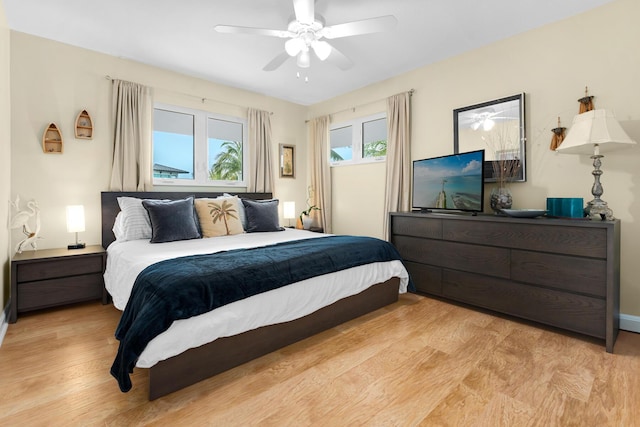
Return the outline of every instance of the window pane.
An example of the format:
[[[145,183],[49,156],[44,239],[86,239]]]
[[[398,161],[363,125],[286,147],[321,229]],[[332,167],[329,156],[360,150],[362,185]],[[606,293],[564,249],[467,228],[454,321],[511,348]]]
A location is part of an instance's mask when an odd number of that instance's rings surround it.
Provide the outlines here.
[[[208,134],[207,142],[208,148],[208,172],[209,180],[243,181],[243,127],[241,123],[209,118],[207,122]]]
[[[153,177],[158,178],[185,179],[194,179],[194,115],[158,109],[154,109],[153,154]]]
[[[362,155],[363,158],[374,157],[379,157],[386,156],[387,144],[387,135],[386,118],[374,120],[373,121],[363,122],[362,127],[363,142]]]
[[[352,125],[340,128],[330,130],[330,144],[331,148],[330,159],[332,161],[352,160]]]

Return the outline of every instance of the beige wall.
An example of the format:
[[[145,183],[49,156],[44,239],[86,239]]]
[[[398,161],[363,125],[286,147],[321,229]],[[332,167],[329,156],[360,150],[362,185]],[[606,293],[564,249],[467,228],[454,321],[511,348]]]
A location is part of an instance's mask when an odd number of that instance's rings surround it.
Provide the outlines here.
[[[310,107],[309,118],[331,113],[333,123],[385,110],[383,98],[412,88],[416,90],[412,98],[412,159],[450,154],[453,150],[452,109],[526,92],[527,157],[528,179],[526,183],[512,185],[515,208],[544,208],[546,197],[582,197],[587,201],[591,199],[592,163],[588,156],[560,155],[548,149],[559,115],[564,126],[569,127],[579,107],[577,99],[583,96],[585,84],[589,86],[597,108],[612,109],[624,128],[633,139],[640,142],[640,56],[638,52],[640,4],[637,0],[619,0],[583,14],[443,61]],[[640,178],[638,170],[640,145],[631,149],[610,153],[603,160],[603,197],[622,221],[621,312],[640,317],[640,266],[636,260],[640,244]],[[334,216],[334,232],[363,234],[382,237],[383,181],[384,166],[379,164],[332,168]]]
[[[38,242],[38,248],[64,247],[75,238],[66,231],[65,206],[71,204],[84,204],[86,212],[86,232],[80,234],[80,239],[89,244],[100,244],[100,191],[108,190],[112,157],[111,126],[111,82],[104,76],[137,82],[153,87],[155,91],[155,101],[243,117],[248,106],[272,112],[273,146],[272,152],[274,167],[277,167],[278,143],[297,145],[296,154],[300,162],[306,157],[304,124],[306,108],[299,105],[173,73],[156,68],[17,32],[11,32],[11,67],[13,140],[12,163],[12,198],[19,194],[22,200],[35,199],[39,203],[42,219],[41,238]],[[298,206],[304,205],[306,182],[301,179],[276,179],[275,195],[283,200],[294,200]],[[42,133],[49,122],[55,122],[62,130],[64,141],[64,154],[44,154],[41,148]],[[93,116],[95,129],[93,140],[74,139],[75,116],[84,108]],[[13,244],[20,240],[20,232],[13,230]]]
[[[10,176],[11,164],[10,160],[11,146],[11,137],[10,88],[10,75],[9,71],[10,57],[10,34],[7,24],[2,0],[0,0],[0,154],[0,199],[0,310],[4,309],[9,297],[9,233],[7,225],[9,212],[7,203],[10,197],[10,191],[11,185]]]

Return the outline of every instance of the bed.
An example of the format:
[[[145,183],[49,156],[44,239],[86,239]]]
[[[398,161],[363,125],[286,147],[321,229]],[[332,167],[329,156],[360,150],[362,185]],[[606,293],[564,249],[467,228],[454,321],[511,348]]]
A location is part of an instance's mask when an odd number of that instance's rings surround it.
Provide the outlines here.
[[[152,339],[140,354],[136,354],[135,367],[149,369],[149,399],[153,400],[300,340],[397,301],[399,293],[405,292],[411,284],[407,272],[399,259],[358,265],[340,271],[309,278],[236,301],[195,316],[174,321],[168,329]],[[105,285],[117,309],[124,310],[128,306],[133,287],[149,269],[187,257],[199,259],[212,252],[231,256],[231,252],[248,250],[266,252],[278,248],[274,253],[284,253],[282,249],[290,245],[304,245],[318,247],[329,243],[331,239],[348,239],[348,236],[333,236],[288,228],[277,232],[240,233],[236,235],[178,241],[156,244],[144,239],[128,241],[116,240],[114,231],[120,209],[118,198],[152,199],[180,201],[189,196],[199,199],[211,199],[226,196],[222,193],[180,192],[103,192],[101,196],[102,204],[102,244],[107,250],[107,269],[105,273]],[[241,199],[267,202],[271,197],[271,193],[240,193]],[[124,311],[120,329],[128,312]]]

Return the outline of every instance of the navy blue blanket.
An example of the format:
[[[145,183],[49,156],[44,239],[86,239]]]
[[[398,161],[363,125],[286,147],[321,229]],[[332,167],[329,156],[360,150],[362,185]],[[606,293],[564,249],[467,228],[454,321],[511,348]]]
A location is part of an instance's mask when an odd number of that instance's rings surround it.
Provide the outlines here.
[[[116,338],[121,342],[110,373],[118,380],[120,389],[124,392],[129,391],[132,385],[129,377],[139,356],[152,339],[169,328],[174,320],[185,319],[208,312],[223,305],[309,278],[366,264],[402,259],[391,243],[376,238],[347,236],[329,236],[319,238],[285,242],[263,247],[189,256],[158,262],[141,271],[134,284],[131,295],[116,331]]]

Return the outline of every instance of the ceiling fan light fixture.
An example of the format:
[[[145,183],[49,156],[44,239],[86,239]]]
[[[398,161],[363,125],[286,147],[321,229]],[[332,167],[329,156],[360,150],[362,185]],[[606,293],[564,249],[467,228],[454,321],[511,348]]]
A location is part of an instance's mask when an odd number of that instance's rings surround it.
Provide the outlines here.
[[[308,68],[310,65],[310,55],[308,50],[303,50],[298,54],[297,61],[297,65],[301,68]]]
[[[324,41],[320,41],[316,40],[316,41],[312,42],[311,46],[313,49],[317,57],[322,61],[326,60],[330,55],[332,50],[332,46],[328,43]]]
[[[296,56],[304,49],[305,45],[305,42],[300,38],[296,37],[290,39],[285,42],[285,49],[287,53],[291,56]]]
[[[215,30],[222,33],[247,34],[274,37],[284,39],[284,50],[263,67],[263,71],[273,71],[280,67],[291,57],[296,57],[298,66],[302,68],[310,67],[310,55],[309,50],[313,49],[314,53],[319,59],[333,64],[343,71],[353,67],[353,62],[339,50],[323,39],[333,39],[389,31],[396,27],[397,20],[394,16],[389,15],[341,23],[327,26],[324,17],[315,14],[315,0],[288,0],[293,2],[294,12],[294,18],[290,19],[286,30],[278,30],[266,28],[237,26],[233,25],[215,25]]]
[[[485,131],[489,131],[495,126],[495,122],[491,119],[488,118],[484,120],[483,124],[483,128]]]

